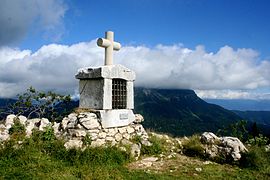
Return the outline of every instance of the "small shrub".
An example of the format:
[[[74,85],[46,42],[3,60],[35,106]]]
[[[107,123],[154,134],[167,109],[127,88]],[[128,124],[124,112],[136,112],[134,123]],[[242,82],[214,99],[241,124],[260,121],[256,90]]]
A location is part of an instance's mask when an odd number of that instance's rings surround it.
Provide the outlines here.
[[[204,157],[204,149],[200,141],[200,139],[198,135],[193,135],[190,139],[183,142],[183,153],[189,156],[196,157]]]
[[[243,153],[239,163],[240,167],[245,168],[255,169],[257,170],[265,168],[270,166],[270,153],[265,151],[264,147],[254,146],[248,151],[250,152]]]
[[[149,140],[152,144],[152,146],[148,146],[142,145],[141,149],[141,153],[147,155],[156,155],[161,154],[164,150],[165,148],[163,146],[164,142],[163,141],[165,140],[160,139],[155,136],[151,136],[149,139]]]
[[[130,160],[130,155],[125,152],[121,151],[115,147],[107,147],[105,148],[99,147],[95,148],[87,148],[83,151],[79,149],[71,149],[67,150],[65,154],[62,156],[57,157],[61,160],[63,160],[69,164],[73,166],[74,165],[82,165],[103,166],[113,166],[122,165]]]
[[[248,140],[248,143],[252,145],[264,146],[267,145],[267,144],[269,140],[269,139],[261,134],[259,134],[259,135],[255,137]]]
[[[142,138],[140,137],[142,136],[136,135],[131,139],[131,142],[135,143],[138,144],[136,143],[141,143]]]
[[[25,135],[25,127],[24,125],[20,123],[19,119],[15,119],[14,122],[14,123],[10,129],[9,130],[9,134],[13,137],[11,138],[18,139],[22,139]]]
[[[55,135],[54,134],[54,130],[51,126],[47,126],[43,132],[42,135],[42,140],[47,141],[51,141],[56,139]]]
[[[7,113],[12,114],[21,115],[25,115],[28,119],[37,117],[39,118],[44,117],[49,119],[52,121],[58,121],[62,120],[63,117],[69,113],[67,109],[67,106],[71,100],[71,98],[68,94],[68,96],[61,95],[50,91],[46,92],[40,92],[35,89],[31,86],[25,93],[17,95],[17,100],[15,103],[9,104]]]
[[[84,146],[88,146],[91,145],[92,141],[92,139],[90,135],[88,134],[86,134],[86,135],[82,140]]]

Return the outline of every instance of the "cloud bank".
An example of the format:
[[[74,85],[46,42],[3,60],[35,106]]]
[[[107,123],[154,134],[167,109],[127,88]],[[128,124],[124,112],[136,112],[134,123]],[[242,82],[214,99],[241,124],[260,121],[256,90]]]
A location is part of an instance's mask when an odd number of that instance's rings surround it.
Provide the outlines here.
[[[202,97],[206,97],[215,93],[217,99],[220,95],[214,92],[230,91],[235,92],[241,92],[242,95],[251,90],[261,88],[270,87],[270,62],[268,61],[259,59],[258,53],[251,49],[233,49],[228,46],[221,47],[217,53],[209,53],[204,50],[203,46],[198,46],[194,50],[186,48],[181,45],[172,45],[170,46],[158,45],[152,48],[141,46],[125,46],[118,52],[114,53],[114,63],[125,65],[136,72],[137,77],[134,85],[155,88],[164,88],[195,89]],[[96,40],[88,42],[83,42],[69,46],[56,44],[45,45],[35,52],[5,47],[0,48],[0,97],[12,97],[19,93],[23,92],[31,85],[40,90],[53,90],[61,93],[76,94],[78,87],[78,81],[73,77],[79,68],[87,66],[99,66],[104,64],[104,49],[96,46]],[[234,97],[233,93],[227,97]]]
[[[51,36],[55,39],[59,38],[61,35],[60,31],[56,30],[60,28],[62,30],[63,25],[62,21],[65,13],[67,9],[67,7],[62,0],[25,0],[27,1],[19,0],[1,0],[0,3],[0,46],[7,45],[18,42],[26,36],[34,22],[39,31],[43,31],[47,34]]]

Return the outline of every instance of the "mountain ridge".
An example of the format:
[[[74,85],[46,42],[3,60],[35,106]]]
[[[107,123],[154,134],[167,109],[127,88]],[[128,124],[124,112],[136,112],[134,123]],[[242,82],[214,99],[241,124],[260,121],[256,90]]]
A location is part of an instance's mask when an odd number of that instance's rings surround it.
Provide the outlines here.
[[[136,87],[134,90],[134,95],[135,107],[134,112],[142,114],[146,121],[142,124],[147,128],[163,133],[168,133],[177,136],[190,135],[196,133],[200,133],[204,131],[208,131],[217,132],[217,130],[222,129],[244,118],[239,112],[238,115],[236,113],[214,104],[209,103],[198,97],[193,90],[183,89],[156,89]],[[0,99],[0,109],[5,110],[5,106],[9,103],[15,102],[15,100],[9,99]],[[70,110],[78,106],[78,101],[72,101],[66,108]],[[0,118],[4,118],[4,114],[0,114]]]
[[[144,126],[147,128],[152,129],[159,132],[171,134],[175,136],[190,135],[196,133],[200,133],[204,131],[210,131],[217,132],[218,130],[228,126],[228,125],[236,122],[241,119],[238,115],[217,105],[210,104],[199,98],[193,90],[165,89],[135,88],[134,94],[135,100],[135,112],[142,114],[145,118]]]

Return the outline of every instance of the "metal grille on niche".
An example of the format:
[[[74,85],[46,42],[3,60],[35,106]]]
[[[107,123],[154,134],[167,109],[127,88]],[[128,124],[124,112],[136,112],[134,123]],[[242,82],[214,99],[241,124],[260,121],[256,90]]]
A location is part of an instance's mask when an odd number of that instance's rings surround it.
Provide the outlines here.
[[[112,108],[115,109],[126,109],[127,99],[127,95],[126,80],[120,79],[113,79],[112,82]]]

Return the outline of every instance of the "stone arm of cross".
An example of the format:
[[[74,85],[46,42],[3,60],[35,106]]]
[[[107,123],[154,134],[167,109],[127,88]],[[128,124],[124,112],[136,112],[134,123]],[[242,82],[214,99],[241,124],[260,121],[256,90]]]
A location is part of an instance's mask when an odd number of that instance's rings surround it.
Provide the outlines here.
[[[117,42],[114,42],[114,33],[111,31],[107,31],[105,34],[105,38],[99,38],[97,41],[97,45],[101,47],[105,48],[105,65],[112,65],[113,63],[113,50],[117,50],[116,51],[120,50],[121,46],[121,44]]]

